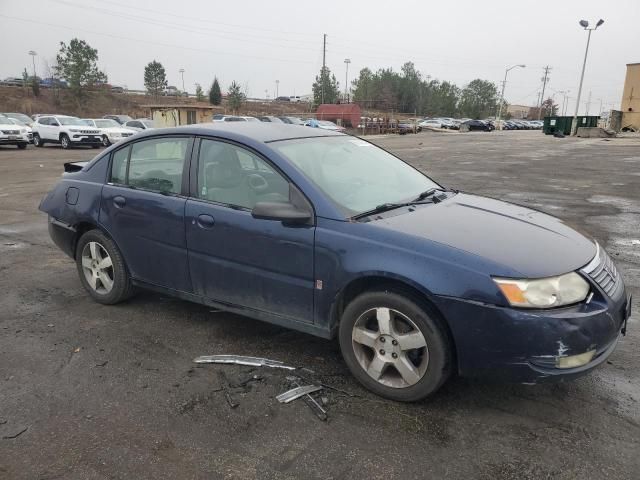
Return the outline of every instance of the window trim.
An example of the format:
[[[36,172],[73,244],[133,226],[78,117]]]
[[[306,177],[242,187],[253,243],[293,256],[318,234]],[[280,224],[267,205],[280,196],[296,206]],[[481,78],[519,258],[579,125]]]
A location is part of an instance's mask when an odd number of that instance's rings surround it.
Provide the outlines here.
[[[190,199],[196,201],[227,208],[231,210],[242,211],[251,213],[252,209],[242,206],[218,202],[206,199],[200,198],[198,190],[199,158],[201,145],[203,140],[215,141],[227,144],[249,151],[262,160],[283,178],[288,182],[289,188],[294,187],[304,199],[311,211],[312,218],[310,225],[316,226],[316,214],[315,207],[303,190],[283,171],[263,154],[255,149],[248,145],[225,138],[210,136],[197,136],[194,143],[191,160],[190,181],[190,186],[188,194]]]
[[[183,197],[185,198],[189,197],[189,184],[191,168],[191,162],[195,140],[194,135],[184,134],[173,134],[171,135],[160,135],[148,136],[131,141],[111,152],[109,156],[108,177],[107,185],[159,194],[165,196]],[[133,146],[135,144],[146,141],[153,140],[176,139],[189,139],[185,153],[181,180],[180,193],[155,191],[133,186],[127,184],[115,183],[112,180],[112,172],[114,155],[124,149],[129,149],[126,162],[125,182],[128,181],[130,162]]]

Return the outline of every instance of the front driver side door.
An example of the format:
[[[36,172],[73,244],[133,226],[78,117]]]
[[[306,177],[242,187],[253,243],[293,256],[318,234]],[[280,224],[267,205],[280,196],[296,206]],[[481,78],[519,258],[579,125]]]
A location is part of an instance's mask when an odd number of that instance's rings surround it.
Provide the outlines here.
[[[216,140],[202,139],[192,165],[192,177],[198,176],[192,187],[192,197],[187,202],[185,213],[186,237],[191,277],[195,293],[215,301],[236,305],[303,322],[313,322],[314,258],[314,243],[315,227],[311,225],[287,226],[278,221],[254,219],[250,211],[258,201],[284,202],[289,200],[289,181],[269,163],[255,153],[241,146]]]

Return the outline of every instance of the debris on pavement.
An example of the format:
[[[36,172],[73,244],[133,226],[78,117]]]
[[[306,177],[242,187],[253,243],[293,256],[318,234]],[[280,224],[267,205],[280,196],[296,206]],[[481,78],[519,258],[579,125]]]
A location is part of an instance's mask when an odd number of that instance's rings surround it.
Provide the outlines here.
[[[3,439],[14,439],[18,437],[22,434],[26,432],[29,428],[30,427],[25,427],[25,428],[16,433],[12,435],[6,435],[1,438]]]
[[[285,392],[275,397],[281,403],[288,403],[310,393],[318,391],[322,389],[322,387],[318,385],[308,385],[304,386],[299,386]]]
[[[262,375],[253,374],[248,377],[242,380],[232,383],[228,384],[232,388],[238,388],[247,386],[249,383],[254,382],[259,382],[265,379]]]
[[[232,399],[231,395],[228,390],[229,384],[228,379],[226,375],[223,371],[218,371],[218,376],[220,380],[221,384],[222,391],[229,406],[233,409],[240,405]]]
[[[318,418],[323,421],[327,421],[328,419],[327,411],[308,393],[304,393],[302,396],[303,401],[304,401]],[[299,388],[304,388],[298,383],[299,377],[292,376],[288,376],[287,379],[294,385]],[[286,392],[284,394],[291,392],[292,391]],[[322,389],[321,386],[318,390]]]
[[[202,356],[198,357],[193,360],[194,363],[208,363],[227,364],[231,364],[251,366],[260,367],[264,366],[272,368],[278,368],[290,370],[294,370],[297,368],[286,365],[282,362],[265,358],[233,355],[212,355],[208,356]]]

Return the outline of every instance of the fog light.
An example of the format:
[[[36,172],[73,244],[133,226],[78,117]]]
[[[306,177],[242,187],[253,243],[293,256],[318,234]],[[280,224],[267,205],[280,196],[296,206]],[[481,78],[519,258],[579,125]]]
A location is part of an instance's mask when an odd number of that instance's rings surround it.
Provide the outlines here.
[[[556,368],[564,369],[571,368],[579,367],[584,365],[590,362],[593,358],[597,350],[591,350],[589,351],[578,355],[559,357],[557,357],[556,362]]]

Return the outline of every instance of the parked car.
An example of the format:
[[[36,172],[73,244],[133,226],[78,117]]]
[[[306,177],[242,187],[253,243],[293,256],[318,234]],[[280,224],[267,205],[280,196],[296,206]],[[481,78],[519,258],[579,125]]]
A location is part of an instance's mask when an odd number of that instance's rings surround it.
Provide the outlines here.
[[[82,286],[97,303],[114,304],[128,299],[138,286],[327,338],[337,337],[346,365],[363,385],[378,394],[397,401],[415,401],[434,393],[452,373],[527,383],[563,381],[579,376],[606,362],[625,330],[632,307],[622,277],[602,246],[560,220],[536,210],[444,187],[393,155],[364,140],[324,129],[302,129],[295,126],[245,123],[237,125],[192,125],[141,133],[96,156],[91,162],[65,163],[65,174],[41,202],[39,209],[49,215],[49,231],[54,243],[75,261]],[[238,317],[223,317],[226,322],[243,321]]]
[[[261,116],[256,118],[259,118],[257,119],[263,122],[274,123],[284,123],[280,118],[273,116]]]
[[[86,124],[92,127],[98,128],[100,131],[103,146],[107,147],[114,143],[116,143],[137,133],[137,131],[132,129],[123,127],[119,123],[112,119],[82,119]]]
[[[5,116],[6,120],[10,123],[26,130],[26,132],[29,143],[33,143],[33,137],[32,128],[28,125],[19,120],[18,119]],[[5,114],[0,114],[0,115],[4,115]],[[4,120],[3,123],[5,123]]]
[[[438,128],[444,128],[444,125],[442,120],[438,119],[428,119],[418,122],[419,127]]]
[[[120,86],[112,86],[111,88],[111,92],[114,93],[124,93],[124,88]]]
[[[133,118],[128,115],[105,115],[104,114],[103,119],[111,119],[115,121],[121,125],[123,125],[127,122],[133,120]]]
[[[290,102],[293,103],[300,103],[301,101],[301,97],[299,96],[290,96],[289,99]]]
[[[397,124],[398,132],[401,135],[409,133],[417,133],[422,131],[422,127],[418,124],[414,124],[414,122],[408,121],[402,121]]]
[[[274,100],[277,102],[289,102],[291,101],[290,97],[284,96],[279,96]]]
[[[176,87],[174,86],[169,86],[164,90],[163,95],[166,96],[180,96],[181,94],[180,90]]]
[[[290,124],[303,126],[305,124],[304,123],[300,118],[291,116],[282,116],[278,117],[281,121],[287,124]]]
[[[20,149],[25,149],[29,142],[27,127],[19,125],[13,123],[15,120],[0,114],[0,145],[14,145]]]
[[[470,131],[491,131],[491,127],[484,122],[480,120],[468,120],[461,123],[461,130],[462,126]]]
[[[67,82],[66,81],[54,78],[45,78],[40,81],[40,85],[38,85],[42,88],[67,88],[68,86]]]
[[[128,121],[124,123],[123,127],[130,130],[139,131],[150,129],[155,129],[154,123],[152,120],[144,118],[141,119],[137,119]]]
[[[305,125],[315,128],[340,132],[344,132],[346,129],[343,127],[338,125],[333,122],[326,120],[308,119]]]
[[[6,77],[2,82],[3,85],[8,86],[22,86],[25,84],[25,80],[21,77]]]
[[[29,126],[33,123],[33,119],[27,115],[20,113],[1,113],[1,115],[18,120],[24,124]]]
[[[42,147],[47,143],[56,143],[61,145],[64,150],[75,146],[84,145],[88,145],[94,148],[99,148],[102,139],[99,130],[89,126],[79,118],[65,115],[53,115],[49,116],[38,116],[36,121],[32,125],[34,146],[38,147]]]
[[[217,114],[212,116],[212,122],[216,123],[219,122],[239,122],[260,121],[257,118],[248,116],[243,116],[227,115]]]

